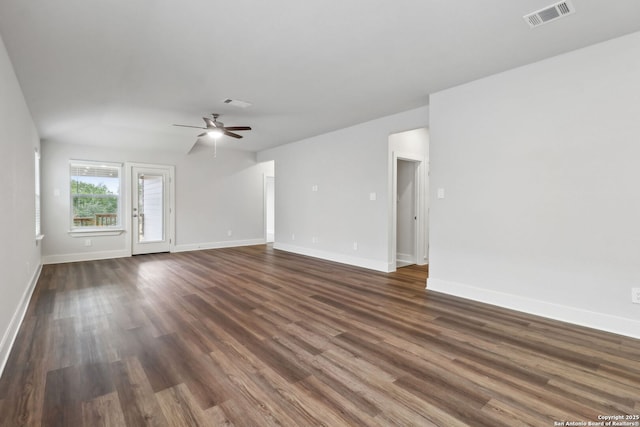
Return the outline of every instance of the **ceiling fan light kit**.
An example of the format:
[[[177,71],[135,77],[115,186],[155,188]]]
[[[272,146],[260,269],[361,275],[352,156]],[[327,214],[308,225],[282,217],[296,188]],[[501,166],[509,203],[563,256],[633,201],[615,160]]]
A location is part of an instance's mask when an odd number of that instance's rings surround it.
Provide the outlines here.
[[[217,140],[218,139],[224,135],[223,131],[219,129],[212,129],[214,130],[207,131],[206,134],[210,137]]]

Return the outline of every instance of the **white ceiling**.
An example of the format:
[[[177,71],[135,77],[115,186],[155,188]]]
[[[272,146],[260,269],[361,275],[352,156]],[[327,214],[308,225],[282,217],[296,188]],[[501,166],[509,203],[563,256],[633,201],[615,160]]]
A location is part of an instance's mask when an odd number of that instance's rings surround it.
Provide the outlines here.
[[[243,140],[226,140],[224,144],[246,150],[260,150],[427,104],[430,93],[588,45],[640,30],[640,0],[572,0],[577,13],[531,30],[522,16],[555,2],[547,0],[339,0],[311,1],[289,0],[254,1],[184,0],[0,0],[0,31],[42,139],[87,144],[189,151],[199,130],[173,127],[172,123],[203,125],[202,116],[217,111],[226,125],[251,125]],[[226,97],[253,102],[249,109],[239,109],[221,103]]]

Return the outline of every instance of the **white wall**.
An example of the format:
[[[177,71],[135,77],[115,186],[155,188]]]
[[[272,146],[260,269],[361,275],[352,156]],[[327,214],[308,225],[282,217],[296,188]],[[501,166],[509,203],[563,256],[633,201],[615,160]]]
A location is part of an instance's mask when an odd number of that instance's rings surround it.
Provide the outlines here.
[[[132,237],[128,231],[118,236],[91,236],[92,247],[84,247],[84,237],[69,236],[69,177],[68,164],[70,159],[123,162],[156,163],[176,166],[176,245],[175,250],[179,251],[259,243],[264,242],[264,186],[263,177],[265,173],[273,173],[268,164],[257,164],[253,153],[218,148],[217,159],[204,149],[190,155],[176,152],[139,151],[75,145],[43,140],[42,147],[43,154],[42,165],[43,228],[46,235],[43,248],[43,259],[45,263],[127,256],[127,241]],[[232,230],[232,235],[228,237],[228,230]]]
[[[41,261],[40,249],[35,239],[35,179],[34,156],[35,150],[39,148],[39,138],[11,63],[2,40],[0,39],[0,157],[2,164],[0,171],[0,259],[0,375],[4,368],[10,348],[16,335],[39,273]]]
[[[432,95],[430,102],[431,126],[431,171],[432,193],[429,288],[633,336],[640,337],[640,305],[631,304],[631,287],[640,287],[640,78],[640,32],[516,69]],[[445,188],[445,200],[432,198],[437,188]]]
[[[428,107],[422,107],[258,153],[259,161],[275,160],[276,182],[276,233],[274,247],[299,253],[384,271],[389,270],[389,185],[388,181],[389,161],[389,134],[426,126],[428,119]],[[370,193],[376,193],[376,201],[370,201]]]

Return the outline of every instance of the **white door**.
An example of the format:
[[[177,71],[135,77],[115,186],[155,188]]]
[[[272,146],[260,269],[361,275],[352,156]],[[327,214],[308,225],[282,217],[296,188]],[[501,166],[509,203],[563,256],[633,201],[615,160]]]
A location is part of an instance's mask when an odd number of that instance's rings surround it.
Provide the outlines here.
[[[170,251],[170,213],[169,209],[170,181],[170,168],[132,166],[131,176],[132,188],[132,255],[144,254]]]

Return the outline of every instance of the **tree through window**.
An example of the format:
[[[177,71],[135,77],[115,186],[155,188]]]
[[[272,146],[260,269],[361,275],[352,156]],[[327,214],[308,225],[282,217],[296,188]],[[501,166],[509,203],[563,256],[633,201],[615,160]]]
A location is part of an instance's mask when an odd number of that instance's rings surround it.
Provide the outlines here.
[[[72,229],[88,228],[120,227],[121,223],[120,206],[121,172],[122,168],[120,164],[89,162],[79,162],[71,161],[70,168],[71,222]]]

